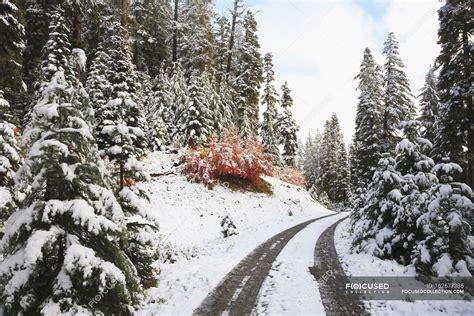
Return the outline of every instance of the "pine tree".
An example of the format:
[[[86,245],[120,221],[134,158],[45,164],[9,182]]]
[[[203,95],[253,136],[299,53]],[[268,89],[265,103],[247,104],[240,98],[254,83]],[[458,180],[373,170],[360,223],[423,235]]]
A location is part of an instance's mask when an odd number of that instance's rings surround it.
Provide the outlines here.
[[[0,228],[3,230],[4,221],[13,213],[16,208],[16,204],[14,200],[15,185],[14,180],[14,175],[19,166],[20,162],[19,148],[17,146],[15,136],[16,131],[14,125],[12,124],[13,118],[9,103],[3,96],[3,91],[0,90]]]
[[[154,81],[153,92],[147,100],[145,108],[145,114],[148,125],[147,133],[149,146],[153,150],[163,150],[165,146],[170,145],[170,138],[169,136],[172,131],[173,125],[173,116],[170,110],[172,100],[172,96],[170,95],[171,85],[167,73],[163,67]]]
[[[235,89],[241,94],[237,100],[237,109],[238,115],[237,124],[243,136],[246,137],[258,130],[259,112],[259,97],[261,84],[263,80],[261,55],[259,51],[260,47],[257,34],[257,24],[253,12],[247,11],[243,21],[243,28],[244,34],[238,49],[237,79],[235,83]]]
[[[189,94],[189,99],[188,104],[183,116],[182,125],[184,129],[184,133],[187,144],[191,147],[205,143],[213,131],[212,113],[210,110],[210,105],[207,96],[209,85],[209,79],[207,75],[203,75],[193,74],[190,79]]]
[[[217,81],[220,83],[227,77],[227,65],[229,54],[229,46],[231,26],[229,20],[224,16],[218,16],[215,21],[214,34],[214,43],[215,47],[214,49],[215,53],[214,60],[214,68],[216,72]]]
[[[275,75],[274,74],[272,58],[273,58],[271,53],[266,53],[264,60],[264,88],[261,100],[262,105],[265,109],[263,116],[263,121],[260,134],[261,135],[262,143],[266,146],[265,151],[273,155],[275,162],[280,160],[279,154],[280,155],[278,147],[277,131],[276,131],[278,115],[277,109],[278,95],[274,86]]]
[[[172,142],[176,145],[182,146],[185,142],[184,137],[184,132],[185,126],[183,126],[182,122],[189,103],[189,90],[185,76],[184,71],[178,63],[173,66],[173,73],[170,79],[171,88],[170,93],[172,99],[171,101],[170,112],[174,114],[173,119],[173,126],[170,127],[173,129],[169,132],[172,138]]]
[[[471,276],[474,271],[472,251],[469,246],[468,237],[470,233],[470,226],[463,216],[469,216],[474,206],[470,199],[472,192],[469,186],[453,181],[462,172],[462,168],[457,164],[451,162],[446,157],[442,162],[436,165],[433,169],[438,178],[440,183],[432,188],[430,192],[432,198],[428,206],[428,212],[424,214],[418,219],[417,224],[427,237],[419,243],[415,256],[415,266],[421,275],[433,275],[438,277],[449,276]]]
[[[26,44],[24,52],[23,77],[29,91],[35,91],[34,87],[41,79],[41,62],[42,50],[49,37],[50,14],[54,9],[54,1],[46,0],[44,1],[34,0],[25,2],[26,16],[26,33],[25,31]]]
[[[448,157],[454,162],[466,167],[464,177],[470,186],[474,186],[474,137],[474,107],[472,97],[472,66],[474,62],[472,53],[474,45],[471,39],[472,33],[472,2],[459,0],[449,0],[438,11],[440,27],[438,33],[438,43],[441,47],[441,52],[437,59],[439,69],[438,88],[442,115],[437,126],[437,133],[434,145],[435,160],[439,161],[444,157]],[[463,151],[467,147],[467,154]]]
[[[326,121],[321,147],[321,160],[320,164],[321,176],[320,184],[321,190],[327,194],[329,199],[334,205],[336,207],[341,207],[348,204],[350,196],[350,187],[349,183],[350,179],[349,175],[347,151],[344,142],[337,115],[334,113],[330,120]]]
[[[421,138],[417,138],[412,141],[408,139],[404,139],[396,146],[396,170],[402,175],[404,180],[401,192],[403,196],[400,202],[400,206],[394,220],[394,232],[392,242],[392,254],[394,259],[405,265],[410,264],[413,252],[420,240],[424,239],[423,232],[417,227],[416,222],[421,215],[427,212],[427,203],[429,200],[429,189],[438,182],[435,175],[431,173],[434,164],[433,160],[426,155],[431,151],[432,144],[428,140]]]
[[[223,81],[218,84],[217,79],[212,76],[209,79],[209,85],[206,89],[208,94],[208,99],[210,102],[210,109],[212,113],[213,128],[217,131],[223,131],[227,128],[231,128],[234,124],[233,122],[235,109],[235,105],[233,101],[233,97],[228,85],[227,82]]]
[[[428,73],[425,78],[425,83],[423,87],[419,96],[420,101],[421,113],[419,120],[420,120],[422,127],[422,137],[430,141],[430,142],[434,142],[436,132],[435,131],[435,123],[440,120],[439,111],[439,100],[437,88],[437,79],[434,73],[434,69],[430,68]]]
[[[352,186],[355,188],[366,188],[371,181],[381,152],[382,117],[382,78],[380,68],[375,62],[370,50],[366,47],[360,71],[356,79],[359,79],[358,89],[360,92],[356,118],[356,127],[353,139],[353,151],[351,157],[351,166]]]
[[[126,45],[127,31],[117,22],[112,21],[108,27],[108,31],[101,46],[106,51],[108,55],[105,65],[105,77],[109,90],[107,102],[100,108],[97,132],[101,154],[106,157],[113,170],[112,175],[116,183],[116,195],[125,215],[127,228],[123,243],[123,248],[125,252],[132,260],[142,283],[146,286],[154,284],[154,277],[155,273],[152,264],[157,241],[157,232],[158,226],[153,217],[146,210],[145,205],[147,198],[146,193],[134,186],[135,182],[147,179],[142,171],[138,159],[146,155],[147,141],[144,131],[145,124],[142,106],[143,96],[139,90],[144,86],[140,84],[141,77],[137,75],[131,59],[130,47]]]
[[[392,31],[384,44],[383,53],[386,59],[383,69],[384,89],[383,125],[382,140],[382,152],[393,151],[398,141],[397,130],[403,128],[402,123],[413,120],[416,112],[408,80],[404,71],[405,66],[399,56],[398,46],[399,44]],[[404,130],[406,136],[407,131]]]
[[[404,182],[400,173],[395,170],[395,160],[391,157],[390,153],[384,153],[379,161],[377,169],[366,193],[362,208],[355,209],[351,215],[354,236],[353,245],[354,249],[358,252],[366,252],[381,258],[392,258],[392,240],[394,235],[393,228],[394,214],[398,214],[400,207],[400,201],[402,197],[400,190]]]
[[[119,247],[120,236],[124,231],[124,215],[113,195],[97,157],[90,128],[80,111],[88,104],[80,91],[80,87],[67,82],[63,69],[54,75],[51,82],[44,91],[43,97],[35,107],[31,128],[25,136],[32,144],[26,160],[19,172],[23,184],[21,190],[24,197],[20,202],[20,208],[9,218],[0,247],[5,258],[0,264],[0,276],[2,280],[1,299],[7,314],[33,314],[86,313],[101,312],[107,314],[125,313],[130,305],[137,303],[140,291],[137,274],[130,260]],[[89,304],[97,293],[104,293],[100,303]]]
[[[301,139],[298,139],[298,148],[296,158],[296,166],[295,166],[299,171],[303,171],[304,166],[305,154],[305,148]]]
[[[142,108],[137,102],[139,100],[137,93],[140,87],[134,66],[131,61],[130,47],[126,45],[127,31],[117,22],[112,22],[102,44],[104,51],[109,55],[105,65],[105,80],[110,85],[105,88],[109,90],[107,101],[98,111],[98,120],[97,133],[99,148],[102,152],[102,155],[106,155],[110,161],[114,161],[122,169],[127,160],[131,157],[144,157],[147,146],[146,139],[143,131],[145,127]],[[124,180],[123,169],[118,172],[122,188]]]
[[[107,63],[109,59],[103,42],[101,42],[98,47],[87,77],[86,86],[86,90],[90,98],[90,103],[96,114],[96,122],[102,122],[103,119],[101,111],[110,97],[112,92],[112,85],[107,79]]]
[[[211,20],[212,16],[209,1],[190,1],[185,4],[181,17],[182,33],[182,38],[179,44],[180,61],[183,66],[188,77],[194,72],[199,72],[210,71],[213,65],[214,51],[213,34]]]
[[[49,27],[49,36],[47,41],[42,50],[42,77],[37,87],[41,90],[49,83],[57,71],[65,71],[67,68],[68,59],[71,52],[69,37],[70,31],[66,23],[64,10],[59,6],[52,12]]]
[[[154,0],[140,0],[132,2],[130,7],[131,15],[134,21],[134,27],[133,60],[138,69],[146,72],[153,78],[159,74],[161,65],[169,61],[170,53],[170,47],[172,31],[172,23],[171,19],[172,13],[171,5],[169,1]]]
[[[303,170],[307,184],[307,188],[315,194],[317,195],[322,193],[320,184],[321,176],[321,159],[322,161],[321,150],[322,136],[318,129],[314,138],[312,138],[310,133],[305,144],[305,149],[304,166]]]
[[[22,52],[25,47],[24,41],[25,33],[25,29],[22,23],[22,14],[13,1],[5,0],[0,3],[0,67],[2,74],[0,77],[0,86],[3,90],[5,98],[11,101],[18,99],[18,95],[24,90],[22,78],[22,65],[23,63]],[[15,114],[19,115],[23,114],[21,108],[15,108]]]
[[[283,160],[285,161],[286,165],[291,167],[295,166],[295,159],[298,147],[297,138],[297,134],[299,127],[293,117],[292,112],[293,100],[291,96],[291,92],[286,82],[282,87],[282,96],[280,105],[283,111],[280,115],[278,119],[277,125],[277,129],[279,136],[279,143],[283,145]]]

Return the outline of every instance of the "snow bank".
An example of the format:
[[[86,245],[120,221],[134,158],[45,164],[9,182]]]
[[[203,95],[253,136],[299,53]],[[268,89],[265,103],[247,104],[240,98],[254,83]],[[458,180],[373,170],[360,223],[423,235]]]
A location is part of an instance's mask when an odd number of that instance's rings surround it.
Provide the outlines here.
[[[162,235],[162,243],[169,243],[177,253],[178,260],[175,264],[168,263],[160,264],[161,272],[159,287],[149,290],[150,301],[138,315],[150,315],[191,314],[206,296],[234,266],[257,246],[279,232],[307,220],[333,213],[315,202],[304,189],[270,178],[265,178],[273,187],[273,195],[231,191],[223,186],[217,186],[211,191],[201,184],[189,183],[172,164],[178,156],[157,152],[151,155],[144,165],[147,172],[151,174],[174,174],[161,176],[139,186],[150,191],[152,210],[158,218]],[[239,234],[223,239],[220,223],[227,215],[235,225]]]
[[[370,255],[362,253],[351,253],[350,249],[352,240],[349,231],[349,218],[338,225],[335,234],[335,242],[336,250],[340,258],[343,268],[347,275],[352,276],[415,276],[415,268],[411,266],[406,267],[401,265],[394,261],[388,260],[383,260]],[[403,301],[363,301],[366,307],[372,315],[404,315],[408,316],[417,315],[472,315],[473,307],[473,303],[465,301],[432,300],[428,301],[417,301],[413,302]]]

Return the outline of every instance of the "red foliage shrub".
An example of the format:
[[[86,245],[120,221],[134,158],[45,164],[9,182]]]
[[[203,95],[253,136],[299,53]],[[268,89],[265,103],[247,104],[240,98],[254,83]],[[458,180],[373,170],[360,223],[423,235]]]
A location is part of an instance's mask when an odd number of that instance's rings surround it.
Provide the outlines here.
[[[290,184],[291,184],[304,188],[306,188],[306,182],[304,177],[300,170],[290,167],[281,168],[279,167],[275,167],[274,172],[274,176],[279,179]]]
[[[184,170],[190,181],[201,182],[207,185],[213,185],[216,180],[230,176],[259,183],[261,175],[273,175],[272,156],[264,152],[264,146],[255,136],[251,136],[244,141],[235,129],[227,129],[220,138],[215,134],[213,135],[206,146],[199,146],[188,150],[184,158],[185,165]]]

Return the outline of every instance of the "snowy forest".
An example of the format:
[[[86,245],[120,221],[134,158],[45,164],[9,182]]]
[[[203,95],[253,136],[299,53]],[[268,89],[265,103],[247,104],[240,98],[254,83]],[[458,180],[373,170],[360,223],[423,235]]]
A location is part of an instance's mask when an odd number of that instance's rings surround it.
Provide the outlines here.
[[[0,0],[0,226],[3,237],[0,243],[0,300],[7,315],[91,315],[128,315],[147,298],[147,289],[159,286],[161,262],[174,260],[172,250],[163,248],[160,221],[155,213],[161,205],[150,206],[150,193],[140,185],[166,173],[150,175],[142,164],[153,152],[182,153],[176,162],[189,182],[202,184],[210,190],[220,183],[250,187],[252,192],[272,194],[272,187],[260,177],[270,176],[308,191],[313,199],[330,210],[350,213],[352,250],[406,265],[414,265],[418,274],[434,276],[471,276],[474,271],[472,224],[474,172],[473,42],[473,16],[469,1],[448,0],[439,11],[439,44],[443,49],[426,76],[425,87],[418,93],[411,91],[395,34],[389,33],[383,49],[384,65],[378,65],[369,48],[365,49],[357,76],[359,97],[357,106],[356,127],[351,144],[345,143],[336,112],[303,144],[298,138],[299,126],[293,115],[294,102],[288,82],[277,88],[272,52],[261,52],[256,16],[242,0],[235,0],[225,15],[217,14],[209,0]],[[220,222],[224,239],[239,234],[235,222],[227,215]],[[101,293],[100,304],[96,302],[97,293]]]

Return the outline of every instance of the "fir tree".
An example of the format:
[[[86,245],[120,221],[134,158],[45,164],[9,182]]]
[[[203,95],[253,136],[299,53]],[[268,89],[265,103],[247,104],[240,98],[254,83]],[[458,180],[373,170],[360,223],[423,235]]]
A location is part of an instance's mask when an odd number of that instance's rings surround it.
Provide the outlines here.
[[[212,13],[210,9],[210,4],[206,1],[190,1],[185,4],[181,17],[182,33],[182,39],[179,44],[180,61],[184,68],[188,77],[194,72],[210,71],[213,65],[214,49],[212,25],[211,24]]]
[[[49,27],[49,36],[47,41],[42,50],[42,76],[38,86],[42,90],[51,80],[57,71],[65,71],[67,68],[68,59],[71,52],[69,37],[70,31],[66,23],[64,10],[60,7],[56,7],[54,11],[52,12]]]
[[[22,52],[25,47],[24,41],[25,33],[25,29],[22,23],[22,14],[14,2],[7,0],[0,2],[0,67],[2,74],[0,77],[0,86],[4,91],[5,98],[11,101],[16,100],[19,93],[23,92],[22,69],[23,60],[22,56]],[[23,109],[14,109],[17,115],[21,115]]]
[[[295,159],[298,147],[297,138],[297,134],[299,127],[293,117],[292,112],[293,100],[291,96],[291,92],[286,82],[282,87],[282,96],[280,105],[283,111],[280,115],[278,119],[277,126],[279,137],[279,143],[283,145],[283,160],[285,161],[286,165],[291,167],[295,166]]]
[[[172,129],[170,134],[172,138],[172,142],[176,145],[183,145],[184,141],[184,128],[185,128],[182,124],[183,120],[189,101],[189,91],[183,68],[179,64],[175,64],[173,68],[173,73],[170,79],[171,88],[170,92],[172,98],[171,101],[170,112],[174,114],[173,119],[173,124]]]
[[[119,247],[120,236],[124,231],[124,214],[114,198],[97,157],[90,128],[79,110],[85,107],[87,102],[79,87],[71,85],[66,79],[63,71],[59,71],[45,90],[42,98],[35,107],[31,128],[26,136],[32,143],[27,160],[18,173],[23,180],[22,192],[24,196],[20,203],[20,208],[10,218],[0,246],[5,259],[0,263],[1,293],[2,303],[9,314],[32,314],[87,313],[100,312],[108,314],[125,313],[130,305],[137,303],[140,290],[137,274],[130,260]],[[104,293],[100,304],[89,304],[97,293]]]
[[[170,95],[171,85],[167,73],[163,67],[154,81],[153,92],[146,102],[145,111],[146,119],[148,123],[148,128],[147,133],[149,145],[152,150],[163,150],[165,146],[170,145],[170,133],[172,133],[173,123],[173,116],[170,110],[172,100],[172,96]]]
[[[232,127],[234,123],[233,122],[235,109],[235,105],[233,101],[233,97],[232,93],[229,88],[227,82],[223,81],[218,84],[217,79],[218,78],[210,77],[209,85],[205,88],[209,96],[208,96],[210,103],[210,109],[212,112],[212,116],[213,126],[216,131],[223,131],[227,128]]]
[[[431,150],[432,144],[424,138],[417,138],[412,141],[408,139],[404,139],[396,146],[396,170],[402,175],[404,180],[401,192],[403,196],[400,202],[400,206],[394,220],[394,232],[392,242],[392,254],[394,259],[405,265],[410,264],[413,252],[420,240],[424,239],[423,233],[416,225],[417,219],[423,214],[427,212],[427,203],[429,200],[429,189],[438,182],[435,175],[431,173],[434,164],[433,160],[426,155]]]
[[[474,128],[474,108],[472,94],[472,66],[474,62],[472,53],[474,45],[471,39],[472,35],[472,2],[459,0],[449,0],[438,11],[440,27],[438,33],[438,43],[441,47],[441,52],[437,59],[437,64],[439,68],[438,89],[442,116],[437,126],[437,133],[434,144],[435,159],[439,161],[444,157],[448,157],[454,162],[466,167],[464,176],[470,186],[474,187]],[[467,148],[467,154],[463,151]]]
[[[430,68],[428,73],[425,78],[425,83],[423,87],[419,96],[420,101],[421,113],[419,120],[420,120],[422,127],[422,137],[430,141],[430,142],[434,142],[435,136],[436,135],[435,128],[435,123],[440,120],[439,111],[439,100],[437,88],[437,79],[434,73],[434,69]]]
[[[15,186],[14,179],[14,175],[19,166],[20,162],[19,148],[17,146],[15,136],[15,126],[11,123],[14,115],[12,115],[9,103],[3,96],[3,93],[0,89],[0,226],[3,230],[3,225],[7,218],[12,214],[16,207],[14,199]]]
[[[469,245],[468,238],[470,231],[470,226],[463,216],[469,216],[474,206],[470,199],[472,192],[469,186],[453,181],[462,171],[461,167],[445,158],[442,162],[436,165],[433,169],[438,178],[440,183],[432,188],[430,194],[432,198],[428,206],[428,212],[419,217],[417,224],[427,237],[419,243],[415,256],[415,266],[422,275],[433,275],[438,277],[451,276],[471,276],[474,270],[472,252]]]
[[[334,205],[336,207],[341,207],[348,204],[350,195],[350,187],[349,183],[350,179],[349,174],[347,157],[347,153],[344,142],[338,119],[335,113],[331,116],[331,119],[326,122],[321,147],[321,160],[320,164],[321,174],[321,180],[320,182],[321,190],[327,194],[329,199]]]
[[[351,168],[352,184],[354,188],[366,188],[372,179],[374,171],[381,152],[381,145],[382,123],[381,117],[382,109],[382,78],[380,68],[375,62],[369,48],[365,49],[360,71],[356,79],[359,79],[358,89],[360,92],[356,118],[356,127],[353,139],[353,151],[351,157]]]
[[[125,40],[128,36],[126,30],[117,22],[112,22],[102,45],[108,56],[105,66],[105,78],[108,85],[109,92],[106,102],[98,111],[98,125],[97,129],[98,143],[103,155],[107,155],[110,161],[115,161],[121,169],[130,157],[140,157],[144,156],[147,147],[146,138],[143,131],[145,125],[141,106],[136,102],[138,101],[137,90],[139,90],[138,78],[136,74],[134,66],[131,61],[130,47],[125,44]],[[124,177],[123,170],[119,170],[119,175],[121,186],[123,186]]]
[[[382,258],[392,258],[392,240],[394,235],[393,228],[394,214],[398,214],[400,207],[400,201],[402,197],[400,190],[404,181],[400,173],[395,170],[395,161],[389,153],[384,153],[379,161],[377,169],[374,174],[373,180],[370,184],[364,200],[362,208],[355,209],[351,215],[354,236],[353,245],[354,249],[359,252],[366,252]]]
[[[275,162],[279,161],[279,150],[277,146],[278,145],[277,132],[276,130],[278,115],[277,109],[278,95],[274,86],[275,77],[273,68],[272,55],[271,53],[266,53],[264,60],[264,87],[261,104],[265,109],[263,116],[263,122],[261,128],[261,134],[262,143],[266,146],[265,151],[273,155]]]
[[[416,113],[408,80],[404,71],[405,66],[399,56],[398,43],[393,33],[389,33],[388,37],[384,45],[383,53],[386,59],[383,69],[384,89],[384,97],[382,143],[382,152],[393,151],[398,141],[397,134],[397,130],[402,128],[402,122],[413,120]],[[405,136],[407,132],[405,129]]]
[[[257,34],[257,24],[253,12],[247,11],[243,21],[243,37],[239,46],[239,56],[237,68],[237,78],[235,84],[235,89],[241,94],[237,100],[237,107],[238,115],[237,124],[243,136],[246,137],[255,132],[258,128],[259,100],[260,87],[263,80],[261,55],[259,51],[260,47]]]
[[[170,43],[171,39],[172,23],[171,19],[172,13],[171,5],[169,1],[153,0],[141,0],[132,2],[130,9],[134,22],[134,31],[133,60],[138,69],[147,72],[152,78],[156,77],[159,73],[161,65],[169,61],[170,53]]]
[[[222,82],[227,76],[227,65],[229,54],[229,46],[231,26],[229,20],[224,16],[218,16],[215,21],[214,34],[215,55],[214,60],[214,68],[216,72],[217,81]]]
[[[184,133],[187,144],[192,147],[201,144],[205,143],[213,131],[212,113],[210,110],[210,105],[207,96],[208,89],[205,88],[209,86],[209,77],[205,75],[192,74],[189,89],[189,101],[183,117],[182,125],[184,129]]]

